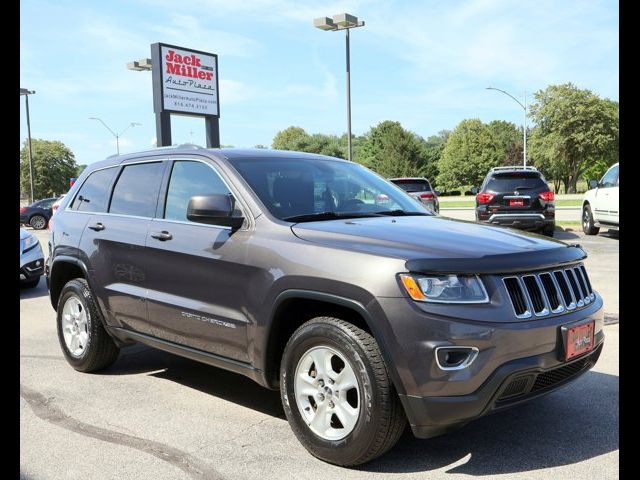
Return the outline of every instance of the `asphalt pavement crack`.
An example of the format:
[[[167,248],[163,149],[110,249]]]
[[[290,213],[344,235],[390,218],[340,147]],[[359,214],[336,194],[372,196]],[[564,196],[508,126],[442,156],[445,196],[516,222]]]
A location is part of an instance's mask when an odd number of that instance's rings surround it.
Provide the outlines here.
[[[43,420],[73,432],[95,439],[135,449],[154,456],[180,469],[195,479],[218,480],[223,480],[221,474],[188,453],[162,443],[126,434],[85,423],[71,417],[51,403],[50,399],[38,392],[21,384],[20,389],[20,395],[28,404],[36,416]]]

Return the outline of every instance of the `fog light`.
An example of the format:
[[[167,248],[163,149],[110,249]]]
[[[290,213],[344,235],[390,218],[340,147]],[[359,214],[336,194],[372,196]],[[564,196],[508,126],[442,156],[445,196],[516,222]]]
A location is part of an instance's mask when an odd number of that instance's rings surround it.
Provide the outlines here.
[[[36,261],[35,265],[36,267],[40,267],[41,263],[39,259],[38,261]]]
[[[471,365],[478,355],[479,351],[477,347],[457,346],[449,346],[445,347],[437,347],[435,350],[435,354],[436,362],[439,368],[446,371],[459,370],[466,368]]]

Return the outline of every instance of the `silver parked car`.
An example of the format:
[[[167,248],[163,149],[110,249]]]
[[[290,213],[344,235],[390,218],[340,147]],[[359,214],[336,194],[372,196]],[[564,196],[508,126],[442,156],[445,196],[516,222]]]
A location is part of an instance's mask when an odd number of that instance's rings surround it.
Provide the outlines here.
[[[35,235],[20,227],[20,281],[21,287],[32,288],[37,286],[41,277],[44,272],[44,256],[39,241]]]
[[[423,177],[403,177],[401,178],[391,178],[389,180],[404,190],[411,196],[424,204],[435,213],[439,213],[439,203],[437,193],[433,190],[429,181]]]

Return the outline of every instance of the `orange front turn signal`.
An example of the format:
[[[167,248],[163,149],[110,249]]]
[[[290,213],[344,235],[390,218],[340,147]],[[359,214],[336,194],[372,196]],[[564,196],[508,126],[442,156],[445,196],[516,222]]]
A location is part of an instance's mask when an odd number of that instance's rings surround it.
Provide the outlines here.
[[[425,300],[426,298],[419,286],[417,284],[413,277],[409,275],[404,274],[400,274],[400,278],[402,283],[410,297],[414,300],[419,300],[417,301]]]

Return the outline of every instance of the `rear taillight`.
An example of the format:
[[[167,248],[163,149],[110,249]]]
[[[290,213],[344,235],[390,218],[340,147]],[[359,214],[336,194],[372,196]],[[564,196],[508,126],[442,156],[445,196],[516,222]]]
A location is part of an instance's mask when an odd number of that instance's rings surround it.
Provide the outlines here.
[[[476,200],[480,203],[488,203],[494,198],[494,194],[488,193],[478,193],[476,196]]]
[[[426,193],[424,193],[420,194],[420,198],[427,199],[432,199],[434,198],[434,194],[430,192]]]
[[[551,191],[547,191],[539,194],[539,197],[543,200],[549,202],[550,202],[554,201],[555,197],[554,193]]]
[[[53,217],[49,219],[48,224],[47,230],[52,231],[53,225],[54,225],[54,221]]]
[[[27,209],[25,208],[27,207],[20,207],[20,213],[25,213]]]
[[[52,210],[55,212],[59,207],[59,204],[54,205],[52,206]]]

